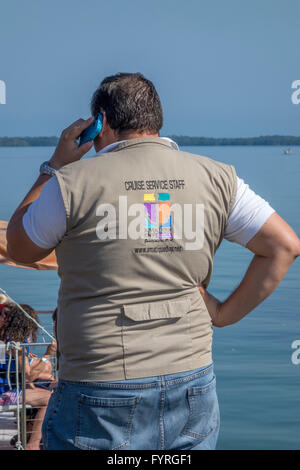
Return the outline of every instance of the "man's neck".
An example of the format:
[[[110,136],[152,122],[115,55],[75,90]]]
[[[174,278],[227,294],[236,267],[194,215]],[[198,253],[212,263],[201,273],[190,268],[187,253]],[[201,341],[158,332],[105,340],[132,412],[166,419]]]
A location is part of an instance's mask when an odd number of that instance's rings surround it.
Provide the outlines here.
[[[125,139],[123,140],[117,141],[110,144],[101,149],[96,155],[99,155],[103,153],[109,152],[115,148],[117,146],[122,143],[126,142],[129,139]],[[166,140],[170,143],[174,150],[179,150],[178,144],[168,137],[162,137],[160,138]],[[148,134],[148,137],[157,137],[152,135],[150,136]]]
[[[101,141],[97,141],[97,138],[95,139],[94,146],[97,153],[103,153],[103,150],[107,149],[112,147],[118,143],[128,140],[132,139],[152,137],[152,138],[159,137],[158,133],[153,134],[148,132],[136,132],[124,131],[124,132],[112,134],[107,137]]]
[[[118,141],[122,141],[132,139],[134,139],[146,137],[151,137],[156,138],[154,137],[159,137],[158,133],[153,134],[148,132],[136,133],[128,131],[125,131],[118,134],[117,142]]]

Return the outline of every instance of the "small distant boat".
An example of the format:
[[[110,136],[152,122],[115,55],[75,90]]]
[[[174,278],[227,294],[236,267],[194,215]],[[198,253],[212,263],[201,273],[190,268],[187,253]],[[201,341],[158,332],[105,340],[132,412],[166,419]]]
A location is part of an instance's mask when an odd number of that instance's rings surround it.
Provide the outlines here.
[[[289,155],[293,153],[291,149],[289,148],[290,149],[285,149],[283,153],[286,155]]]

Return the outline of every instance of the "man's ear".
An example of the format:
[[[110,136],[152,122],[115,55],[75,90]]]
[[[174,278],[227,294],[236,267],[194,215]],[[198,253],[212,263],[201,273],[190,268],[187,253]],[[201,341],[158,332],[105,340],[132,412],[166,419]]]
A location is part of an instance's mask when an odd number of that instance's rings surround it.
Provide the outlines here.
[[[106,114],[104,113],[102,113],[103,118],[102,123],[102,128],[100,134],[99,132],[99,137],[101,137],[105,134],[107,133],[108,128],[110,128],[109,123],[108,125]]]
[[[103,112],[102,115],[103,115],[102,128],[100,134],[99,132],[99,136],[100,138],[104,136],[113,142],[119,140],[119,135],[117,130],[111,128],[107,120],[107,118],[105,112]]]
[[[94,140],[94,147],[96,152],[97,152],[102,148],[101,141],[103,137],[107,132],[107,128],[108,124],[107,119],[105,113],[102,113],[103,118],[102,121],[102,128],[100,132],[96,137]]]
[[[103,114],[102,128],[101,131],[98,135],[94,140],[94,147],[96,152],[98,153],[101,149],[106,147],[108,145],[118,141],[117,135],[115,131],[116,130],[112,130],[107,120],[105,113],[101,113]]]

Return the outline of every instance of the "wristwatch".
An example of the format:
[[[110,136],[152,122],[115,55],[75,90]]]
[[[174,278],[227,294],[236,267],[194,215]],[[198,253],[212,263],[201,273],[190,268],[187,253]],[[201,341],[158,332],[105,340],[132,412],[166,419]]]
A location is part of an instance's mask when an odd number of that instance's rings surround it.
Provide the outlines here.
[[[50,166],[49,165],[49,161],[46,161],[42,163],[40,167],[40,173],[41,175],[46,174],[51,176],[55,175],[56,171],[55,169]]]
[[[43,357],[42,356],[41,361],[42,361],[47,364],[50,362],[47,358]]]

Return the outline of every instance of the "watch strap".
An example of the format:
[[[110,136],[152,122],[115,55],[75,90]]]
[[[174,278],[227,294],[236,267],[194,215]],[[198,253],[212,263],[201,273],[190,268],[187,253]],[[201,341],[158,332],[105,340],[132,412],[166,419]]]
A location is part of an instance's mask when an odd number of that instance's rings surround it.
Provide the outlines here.
[[[40,167],[40,173],[41,175],[46,174],[51,176],[55,175],[56,171],[55,169],[50,166],[48,161],[46,161],[42,163]]]

